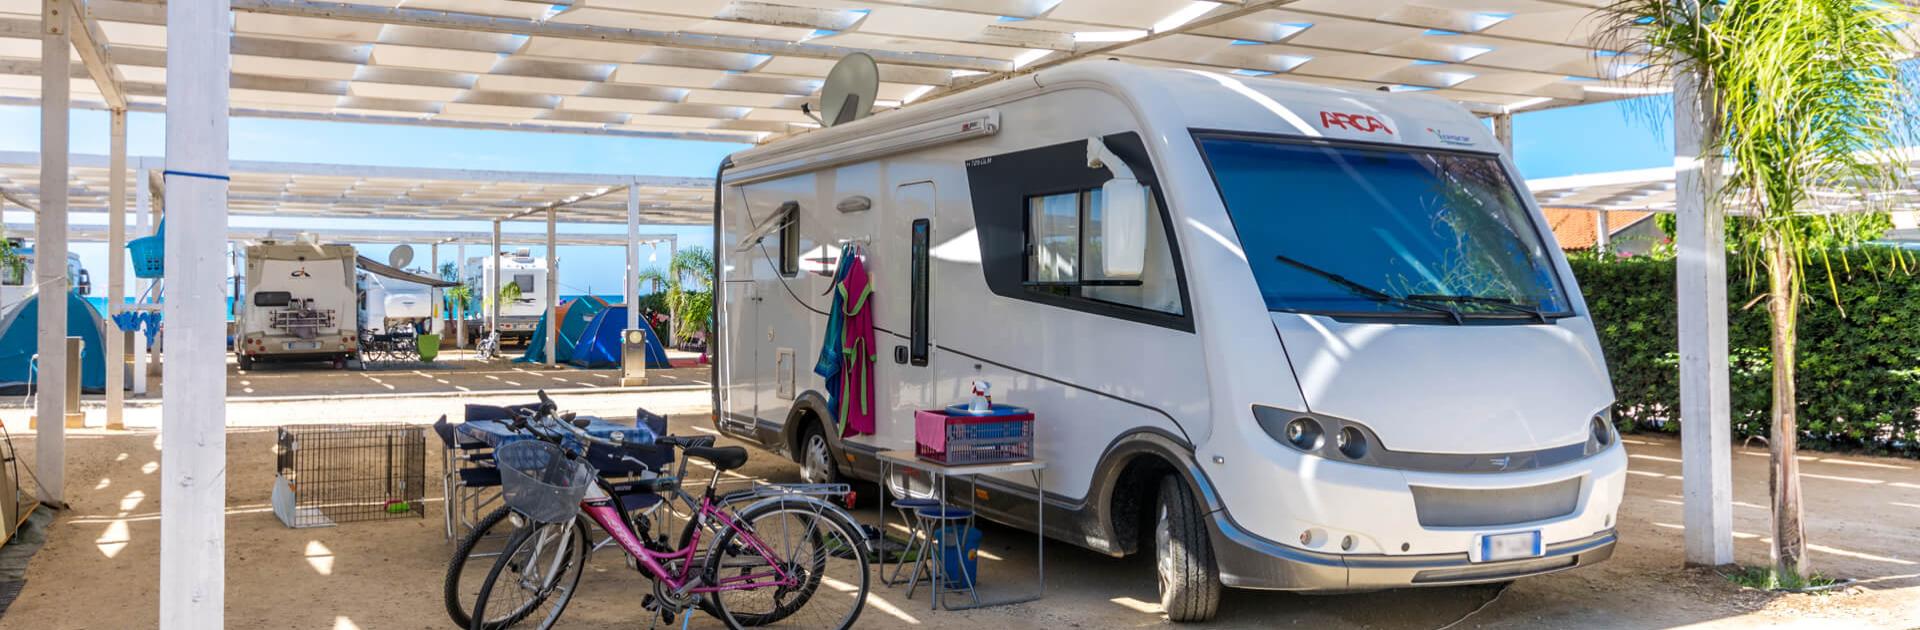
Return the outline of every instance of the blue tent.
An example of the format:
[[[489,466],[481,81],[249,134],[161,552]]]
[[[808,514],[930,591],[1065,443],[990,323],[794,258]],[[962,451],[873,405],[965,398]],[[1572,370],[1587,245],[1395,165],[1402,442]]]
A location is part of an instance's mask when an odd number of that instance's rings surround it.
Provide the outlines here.
[[[23,392],[32,376],[32,358],[37,353],[38,294],[19,303],[8,312],[0,315],[0,389]],[[83,339],[81,363],[81,386],[84,391],[95,392],[104,391],[106,367],[104,341],[105,328],[99,313],[89,301],[72,292],[67,292],[67,334]]]
[[[608,308],[608,302],[594,296],[584,296],[558,305],[555,310],[560,323],[556,337],[557,351],[554,358],[556,362],[566,362],[571,359],[576,345],[587,326],[596,314]],[[522,363],[545,362],[545,342],[549,323],[544,315],[536,328],[523,356],[515,361]]]
[[[617,367],[621,361],[623,341],[622,337],[627,317],[627,306],[613,306],[598,313],[589,324],[575,346],[569,363],[586,368],[602,368]],[[648,369],[666,369],[671,367],[663,346],[649,325],[642,321],[641,329],[646,337],[645,362]]]

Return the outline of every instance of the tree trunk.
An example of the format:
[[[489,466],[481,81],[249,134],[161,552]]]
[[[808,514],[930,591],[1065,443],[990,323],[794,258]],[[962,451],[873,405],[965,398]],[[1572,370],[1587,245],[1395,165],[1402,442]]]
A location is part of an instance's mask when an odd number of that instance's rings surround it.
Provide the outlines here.
[[[1777,579],[1785,581],[1796,577],[1803,581],[1808,575],[1805,555],[1800,486],[1797,459],[1797,407],[1794,377],[1795,371],[1796,321],[1799,287],[1794,277],[1799,271],[1797,261],[1780,235],[1766,236],[1764,244],[1769,279],[1772,363],[1772,423],[1769,442],[1771,454],[1770,482],[1773,518],[1772,555]]]

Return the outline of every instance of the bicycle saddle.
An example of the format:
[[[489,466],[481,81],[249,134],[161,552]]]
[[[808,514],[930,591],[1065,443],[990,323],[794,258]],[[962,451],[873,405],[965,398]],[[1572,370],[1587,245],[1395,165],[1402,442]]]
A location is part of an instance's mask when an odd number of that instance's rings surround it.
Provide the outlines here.
[[[749,458],[749,453],[744,447],[734,446],[723,447],[689,446],[684,451],[687,456],[708,460],[717,469],[723,471],[736,469],[745,465]]]

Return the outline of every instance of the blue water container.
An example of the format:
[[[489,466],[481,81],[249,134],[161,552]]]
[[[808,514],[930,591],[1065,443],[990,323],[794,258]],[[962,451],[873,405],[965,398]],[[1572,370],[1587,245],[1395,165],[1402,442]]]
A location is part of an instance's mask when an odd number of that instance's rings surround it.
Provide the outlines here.
[[[941,570],[945,589],[964,589],[975,583],[978,576],[977,554],[983,536],[979,530],[961,525],[953,525],[939,529],[939,534],[942,545]]]

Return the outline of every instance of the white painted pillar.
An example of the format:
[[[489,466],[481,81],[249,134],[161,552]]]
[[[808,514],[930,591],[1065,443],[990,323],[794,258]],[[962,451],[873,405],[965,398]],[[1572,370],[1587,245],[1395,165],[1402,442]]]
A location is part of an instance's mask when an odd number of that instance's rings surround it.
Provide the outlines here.
[[[135,190],[136,202],[135,215],[137,236],[147,236],[152,234],[152,217],[151,188],[148,184],[150,175],[149,170],[143,167],[137,171]],[[137,397],[144,397],[148,392],[148,372],[149,354],[144,332],[136,332],[133,338],[132,394]],[[138,279],[135,284],[136,296],[144,296],[153,282],[147,279]]]
[[[639,234],[640,224],[639,201],[639,187],[637,182],[630,182],[627,191],[627,212],[626,273],[624,280],[623,296],[627,307],[626,330],[637,329],[640,319],[640,310],[637,300],[639,294],[637,285],[640,272],[639,255]]]
[[[456,348],[467,348],[468,336],[466,322],[468,314],[468,304],[462,302],[456,310]],[[456,246],[456,279],[464,283],[464,266],[467,261],[464,241]]]
[[[667,337],[661,340],[664,347],[670,347],[676,338],[674,335],[679,325],[677,317],[677,307],[669,300],[668,305],[669,311],[668,330],[663,332]],[[673,262],[677,257],[677,235],[669,236],[668,245],[669,253],[668,266],[669,272],[667,276],[670,282],[677,284],[683,281],[680,275],[673,271]],[[714,253],[717,261],[718,253]],[[663,331],[656,331],[657,335]],[[718,291],[718,286],[713,289]]]
[[[168,2],[164,206],[172,223],[166,231],[165,363],[161,434],[160,629],[191,630],[222,628],[224,623],[224,564],[227,455],[225,424],[226,347],[225,290],[229,150],[230,0]]]
[[[557,299],[558,284],[557,279],[560,263],[556,245],[557,208],[549,207],[547,211],[546,222],[546,249],[548,261],[548,268],[545,297],[546,304],[545,315],[547,324],[545,335],[545,365],[549,368],[555,367],[558,322],[557,317]]]
[[[40,205],[34,242],[35,284],[38,290],[37,373],[37,477],[44,493],[41,498],[56,504],[64,503],[64,439],[67,380],[66,352],[68,275],[67,266],[69,159],[70,40],[67,32],[71,22],[67,3],[56,0],[43,0]]]
[[[444,333],[443,325],[447,314],[442,312],[440,300],[434,299],[429,304],[430,314],[427,333],[440,334]],[[430,267],[427,276],[438,278],[440,271],[439,252],[440,242],[435,242],[430,245]],[[436,290],[429,288],[429,295],[432,296]]]
[[[1674,74],[1674,113],[1677,231],[1677,293],[1683,462],[1684,549],[1687,564],[1715,566],[1733,563],[1729,385],[1724,208],[1719,197],[1722,164],[1712,140],[1719,128],[1710,99],[1713,90],[1695,72],[1684,69]]]
[[[1607,253],[1610,249],[1610,221],[1609,214],[1605,209],[1595,210],[1596,218],[1596,236],[1595,249],[1597,253]]]
[[[107,316],[109,321],[102,328],[108,332],[104,340],[106,362],[105,366],[106,428],[111,429],[124,429],[123,414],[124,409],[126,364],[125,347],[126,334],[112,323],[112,316],[122,311],[126,288],[125,244],[126,240],[125,199],[127,190],[126,171],[126,110],[117,108],[110,113],[110,188],[109,211]]]
[[[487,332],[497,332],[499,328],[500,298],[500,277],[502,272],[500,263],[502,226],[500,220],[493,220],[491,248],[488,254],[489,259],[483,262],[484,285],[487,291],[484,300],[488,306],[487,325]]]
[[[1513,139],[1512,116],[1511,112],[1492,115],[1493,132],[1496,139],[1504,149],[1509,159],[1513,158]]]

